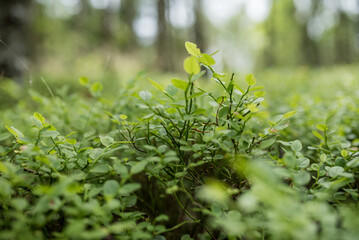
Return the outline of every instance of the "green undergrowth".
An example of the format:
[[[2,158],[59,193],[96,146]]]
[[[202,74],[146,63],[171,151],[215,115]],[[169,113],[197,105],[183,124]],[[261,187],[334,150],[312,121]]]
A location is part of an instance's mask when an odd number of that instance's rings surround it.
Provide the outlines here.
[[[143,88],[143,73],[118,90],[116,95],[107,98],[102,84],[81,76],[79,80],[86,97],[71,92],[66,86],[53,92],[44,78],[50,97],[30,89],[29,95],[34,103],[35,113],[27,116],[27,101],[20,100],[16,106],[1,113],[3,127],[0,131],[0,239],[182,239],[356,239],[358,235],[358,152],[359,138],[357,117],[359,112],[357,92],[348,93],[344,87],[336,94],[326,95],[323,82],[306,83],[320,89],[317,96],[314,90],[294,87],[291,95],[289,83],[283,83],[272,76],[273,82],[264,79],[259,81],[251,74],[240,76],[216,72],[214,54],[202,53],[194,43],[186,42],[185,46],[189,55],[184,61],[183,66],[187,76],[186,80],[174,78],[167,82],[148,79],[147,84],[152,88]],[[358,80],[344,75],[345,83],[350,86]],[[276,87],[283,90],[281,95],[272,95]],[[300,73],[292,82],[301,81]],[[285,74],[279,74],[278,79],[285,80]]]

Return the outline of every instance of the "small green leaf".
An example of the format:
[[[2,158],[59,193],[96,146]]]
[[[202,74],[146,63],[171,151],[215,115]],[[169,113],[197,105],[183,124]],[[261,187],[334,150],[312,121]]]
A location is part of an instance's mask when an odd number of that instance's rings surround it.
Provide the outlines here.
[[[188,83],[185,81],[178,79],[172,79],[171,82],[173,85],[174,86],[177,88],[185,90],[187,89]]]
[[[100,136],[100,140],[103,145],[107,147],[114,143],[115,142],[113,138],[109,136]]]
[[[94,82],[91,86],[91,88],[90,88],[93,93],[97,93],[102,91],[103,87],[103,85],[101,83],[97,82],[95,84]]]
[[[166,112],[170,114],[173,114],[177,112],[177,109],[175,108],[170,108],[166,109]]]
[[[173,97],[174,96],[177,94],[178,90],[176,87],[171,84],[166,87],[166,91],[169,95]]]
[[[40,113],[36,112],[35,112],[33,115],[35,119],[39,120],[43,125],[45,123],[45,119]]]
[[[11,205],[16,208],[16,209],[21,211],[25,210],[28,205],[29,205],[27,201],[25,199],[19,198],[14,198],[16,199],[11,199]]]
[[[256,87],[251,87],[249,91],[255,91],[264,89],[264,86],[254,86]]]
[[[303,172],[299,172],[294,175],[293,179],[296,184],[300,185],[304,185],[308,183],[310,181],[311,177],[309,173],[305,171],[301,171]]]
[[[291,145],[291,149],[296,152],[300,152],[302,149],[302,145],[300,141],[298,140],[296,140],[292,142]]]
[[[243,94],[245,93],[243,89],[241,88],[236,84],[234,84],[234,87],[238,90]]]
[[[245,76],[245,79],[248,85],[251,86],[255,85],[256,84],[256,80],[254,76],[252,75],[254,74],[249,74]]]
[[[314,136],[315,136],[321,140],[325,141],[324,140],[324,137],[316,131],[313,130],[312,132]]]
[[[198,46],[197,45],[191,42],[187,41],[186,43],[185,41],[185,47],[188,53],[192,55],[193,56],[199,56],[201,53],[200,49],[196,47]]]
[[[304,157],[300,157],[299,159],[298,157],[298,164],[297,162],[298,167],[303,169],[304,168],[308,167],[310,163],[310,160],[308,158]]]
[[[100,164],[96,165],[93,169],[90,170],[91,173],[106,173],[110,171],[111,171],[111,167],[107,164]]]
[[[321,131],[326,131],[328,128],[326,124],[318,124],[317,123],[316,128]]]
[[[343,172],[344,174],[344,170],[343,168],[338,166],[335,166],[330,168],[328,173],[329,175],[329,176],[334,178],[341,175]]]
[[[224,78],[225,76],[225,74],[215,73],[213,73],[213,77],[218,78]]]
[[[79,78],[79,83],[84,86],[88,85],[89,81],[87,77],[82,76],[82,77]]]
[[[154,87],[163,92],[164,91],[164,87],[156,82],[149,78],[148,79],[152,84]]]
[[[147,164],[147,162],[146,161],[142,161],[137,163],[133,166],[132,166],[131,170],[131,174],[135,174],[139,173],[144,170]]]
[[[103,187],[103,191],[105,196],[116,196],[118,192],[119,188],[119,185],[117,181],[113,180],[108,180],[104,183]]]
[[[252,112],[258,112],[259,110],[257,107],[257,105],[253,103],[251,103],[247,105],[248,110],[250,110]]]
[[[73,145],[77,143],[76,139],[66,139],[65,141],[70,144]]]
[[[203,54],[199,57],[199,61],[205,65],[210,66],[215,64],[216,63],[212,56],[211,56],[208,54],[205,53]]]
[[[163,214],[160,215],[155,218],[155,222],[162,222],[170,220],[169,219],[169,217],[167,215]]]
[[[200,72],[200,66],[197,59],[195,57],[191,56],[185,59],[183,65],[185,71],[189,74],[196,74]]]
[[[123,185],[125,186],[120,187],[120,194],[122,195],[126,195],[138,190],[141,188],[141,184],[137,183],[129,183],[127,184]]]
[[[256,98],[263,97],[264,96],[266,92],[264,91],[258,91],[254,93],[254,95]]]
[[[146,91],[141,91],[140,90],[139,95],[144,101],[149,101],[151,99],[152,95],[150,92]]]
[[[295,110],[293,111],[291,111],[284,114],[282,118],[285,119],[287,119],[295,115],[297,111]]]
[[[193,238],[191,238],[189,234],[186,234],[182,236],[181,239],[182,240],[193,240]]]
[[[347,151],[343,149],[341,152],[341,156],[345,158],[346,157],[349,155]]]
[[[121,114],[120,117],[122,120],[126,120],[128,118],[127,115]]]
[[[12,127],[10,127],[6,125],[5,126],[9,132],[15,136],[17,138],[25,137],[24,136],[24,134],[20,131],[14,127],[10,126]]]
[[[189,96],[188,98],[190,99],[191,98],[195,98],[203,95],[204,94],[206,93],[204,92],[197,92],[199,93],[195,93]]]

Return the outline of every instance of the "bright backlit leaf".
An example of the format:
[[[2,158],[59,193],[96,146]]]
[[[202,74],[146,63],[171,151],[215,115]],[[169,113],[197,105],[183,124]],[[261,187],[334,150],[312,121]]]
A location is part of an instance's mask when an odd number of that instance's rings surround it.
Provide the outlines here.
[[[185,90],[187,89],[188,83],[185,81],[178,79],[172,79],[171,82],[175,87],[180,89]]]
[[[282,118],[285,119],[287,119],[295,115],[297,111],[295,110],[293,111],[291,111],[284,114]]]
[[[189,74],[196,74],[200,72],[200,66],[197,59],[195,57],[191,56],[185,59],[183,65],[185,71]]]
[[[151,82],[154,87],[163,92],[164,91],[164,87],[160,84],[156,82],[149,78],[148,78],[150,82]]]
[[[187,41],[185,44],[185,49],[186,47],[187,52],[193,56],[197,56],[201,55],[201,52],[199,48],[197,48],[197,45],[191,42]]]
[[[256,84],[256,80],[254,76],[252,75],[254,74],[249,74],[245,76],[245,79],[248,85],[251,86],[255,85]]]
[[[216,63],[212,56],[211,56],[208,54],[205,53],[203,54],[199,57],[199,61],[205,65],[210,66],[215,64]]]

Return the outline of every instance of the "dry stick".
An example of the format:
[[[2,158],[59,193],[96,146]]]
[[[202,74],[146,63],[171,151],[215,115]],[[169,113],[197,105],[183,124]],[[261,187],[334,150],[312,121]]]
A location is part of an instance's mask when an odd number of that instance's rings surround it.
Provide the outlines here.
[[[117,129],[121,136],[125,138],[132,146],[134,148],[139,151],[143,153],[147,153],[146,151],[138,148],[135,144],[133,140],[133,139],[132,137],[130,141],[123,133],[122,133],[120,129],[117,128]]]
[[[199,220],[192,216],[182,204],[179,199],[176,193],[173,193],[173,195],[175,198],[178,204],[181,208],[186,214],[189,217],[194,221],[199,223],[207,232],[211,237],[212,239],[216,239],[213,235],[208,229],[201,221],[202,220]]]

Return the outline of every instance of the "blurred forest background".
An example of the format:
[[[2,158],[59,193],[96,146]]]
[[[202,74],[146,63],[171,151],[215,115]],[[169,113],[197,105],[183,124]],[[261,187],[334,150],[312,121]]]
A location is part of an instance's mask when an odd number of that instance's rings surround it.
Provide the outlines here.
[[[290,68],[302,66],[312,67],[354,64],[359,62],[359,0],[208,0],[33,0],[0,0],[0,75],[2,79],[7,78],[16,79],[20,82],[31,82],[43,76],[49,81],[71,82],[83,75],[93,79],[110,78],[117,81],[127,80],[142,70],[149,72],[182,72],[182,62],[186,54],[183,43],[188,40],[196,43],[205,52],[213,53],[221,48],[221,53],[216,55],[217,68],[224,70],[248,72],[272,68]]]

